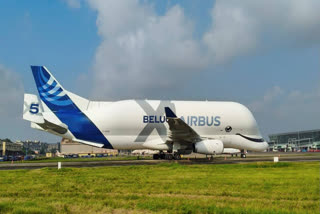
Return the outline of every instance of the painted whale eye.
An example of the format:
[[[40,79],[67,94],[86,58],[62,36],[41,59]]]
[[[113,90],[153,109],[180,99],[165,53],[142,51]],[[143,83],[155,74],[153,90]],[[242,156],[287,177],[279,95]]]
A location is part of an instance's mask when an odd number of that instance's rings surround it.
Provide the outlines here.
[[[231,126],[227,126],[225,129],[226,132],[230,132],[232,129],[232,127]]]

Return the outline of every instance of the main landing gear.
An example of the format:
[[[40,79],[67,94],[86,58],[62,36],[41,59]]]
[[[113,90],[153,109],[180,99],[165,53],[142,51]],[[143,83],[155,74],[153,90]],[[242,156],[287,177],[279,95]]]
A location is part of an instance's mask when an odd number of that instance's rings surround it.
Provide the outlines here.
[[[175,152],[173,156],[174,159],[177,160],[181,160],[181,155],[179,153]]]
[[[161,150],[158,154],[154,154],[153,157],[154,160],[162,159],[169,160],[173,160],[171,159],[177,160],[181,160],[181,156],[180,154],[176,152],[172,154],[173,153],[165,153],[162,151]]]

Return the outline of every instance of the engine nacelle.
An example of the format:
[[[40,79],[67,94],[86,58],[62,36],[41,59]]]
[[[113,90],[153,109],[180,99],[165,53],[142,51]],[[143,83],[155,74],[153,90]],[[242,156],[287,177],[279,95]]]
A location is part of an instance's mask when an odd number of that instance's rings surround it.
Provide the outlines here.
[[[202,154],[209,154],[207,155],[219,154],[223,153],[224,147],[223,142],[220,140],[205,140],[195,143],[194,148],[194,152]]]

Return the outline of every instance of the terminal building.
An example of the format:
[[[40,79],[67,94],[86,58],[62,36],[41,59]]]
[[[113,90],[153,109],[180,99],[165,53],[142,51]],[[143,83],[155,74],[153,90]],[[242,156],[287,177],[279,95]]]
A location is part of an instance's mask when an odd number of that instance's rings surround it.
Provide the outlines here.
[[[274,151],[289,152],[300,151],[304,152],[305,151],[320,151],[320,129],[316,129],[318,130],[311,130],[292,132],[273,134],[269,135],[270,142],[269,143],[269,151]]]

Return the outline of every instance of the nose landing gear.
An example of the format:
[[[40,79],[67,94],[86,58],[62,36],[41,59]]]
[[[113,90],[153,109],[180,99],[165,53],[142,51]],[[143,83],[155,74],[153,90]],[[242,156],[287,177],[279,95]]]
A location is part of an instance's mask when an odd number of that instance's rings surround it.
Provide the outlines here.
[[[241,150],[241,158],[246,158],[246,151],[245,150]]]

